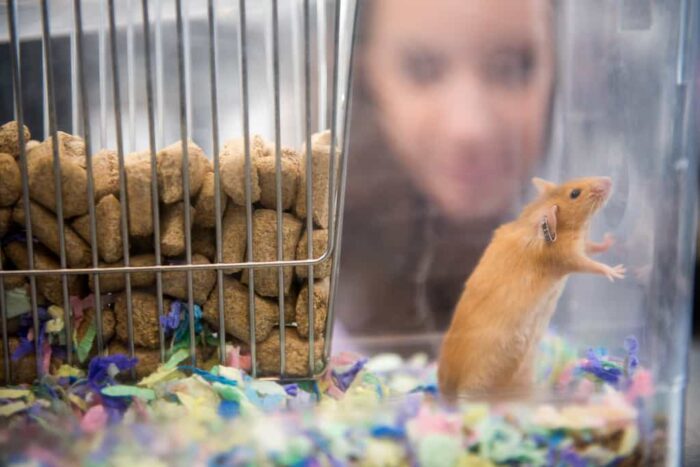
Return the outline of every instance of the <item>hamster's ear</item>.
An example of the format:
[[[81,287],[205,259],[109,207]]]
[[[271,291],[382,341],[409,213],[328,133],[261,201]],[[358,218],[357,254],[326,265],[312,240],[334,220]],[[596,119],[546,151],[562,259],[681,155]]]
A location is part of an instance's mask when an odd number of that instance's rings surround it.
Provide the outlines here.
[[[558,205],[553,205],[549,207],[538,210],[537,221],[538,236],[543,239],[547,243],[552,243],[556,241],[557,237],[557,223]]]
[[[539,194],[545,193],[555,188],[556,184],[538,177],[533,177],[532,180],[533,185],[535,186]]]

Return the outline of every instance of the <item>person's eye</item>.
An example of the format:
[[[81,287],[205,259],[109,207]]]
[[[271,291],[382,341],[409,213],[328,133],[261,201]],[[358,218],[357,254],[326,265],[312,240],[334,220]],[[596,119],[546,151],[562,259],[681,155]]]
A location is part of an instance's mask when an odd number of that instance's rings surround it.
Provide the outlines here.
[[[415,84],[422,86],[427,86],[438,82],[442,77],[445,71],[446,65],[443,59],[436,54],[424,51],[407,51],[402,54],[401,63],[401,69],[404,76]]]
[[[497,53],[490,57],[486,65],[486,73],[490,81],[498,85],[510,88],[515,88],[527,85],[530,81],[534,73],[536,63],[532,50],[524,49]]]

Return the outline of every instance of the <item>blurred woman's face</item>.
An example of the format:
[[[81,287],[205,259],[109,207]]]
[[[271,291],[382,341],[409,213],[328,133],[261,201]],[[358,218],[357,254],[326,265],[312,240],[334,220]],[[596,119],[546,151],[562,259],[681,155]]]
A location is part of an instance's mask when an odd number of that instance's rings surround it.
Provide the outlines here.
[[[373,7],[366,54],[363,64],[370,91],[378,107],[380,124],[395,154],[419,187],[446,215],[455,220],[466,220],[497,216],[508,208],[543,151],[553,74],[553,42],[549,0],[376,0]]]

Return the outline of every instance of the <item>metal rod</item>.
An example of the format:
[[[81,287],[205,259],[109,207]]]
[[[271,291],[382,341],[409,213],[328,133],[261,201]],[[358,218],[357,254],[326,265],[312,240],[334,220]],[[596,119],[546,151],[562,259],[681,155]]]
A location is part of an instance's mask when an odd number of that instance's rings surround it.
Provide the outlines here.
[[[218,111],[217,61],[217,43],[215,13],[213,0],[208,0],[209,51],[211,105],[212,143],[214,167],[215,213],[216,262],[220,264],[223,260],[222,253],[221,186],[220,173]],[[219,352],[220,362],[225,364],[225,353],[226,339],[224,311],[223,269],[217,268],[217,284]]]
[[[318,120],[317,131],[322,131],[326,129],[328,108],[327,107],[327,74],[326,41],[326,1],[322,0],[316,2],[316,25],[317,39],[316,43],[317,47],[318,89]]]
[[[163,71],[164,66],[163,61],[162,20],[162,0],[156,0],[156,18],[155,41],[155,56],[156,66],[155,64],[156,78],[157,126],[158,143],[160,147],[165,147],[164,120],[164,114]]]
[[[337,137],[337,111],[338,101],[339,67],[340,41],[340,20],[341,4],[337,2],[334,14],[333,53],[332,100],[331,119],[330,131],[331,133],[331,142],[329,158],[329,185],[328,208],[331,215],[328,228],[328,247],[329,253],[333,252],[336,247],[336,253],[331,268],[333,269],[335,264],[339,262],[337,255],[336,236],[335,234],[338,218],[341,214],[335,209],[337,205],[335,201],[335,181],[336,177],[335,168]],[[328,305],[329,309],[326,318],[325,335],[324,348],[325,346],[324,355],[329,355],[326,353],[329,348],[329,337],[332,331],[332,320],[330,316],[331,300],[331,293],[334,283],[334,274],[331,274],[329,289],[329,300]],[[345,168],[340,169],[344,172]]]
[[[48,98],[48,94],[47,90],[48,86],[47,70],[45,66],[42,66],[42,112],[43,134],[43,139],[47,139],[50,134],[49,121]],[[45,55],[44,44],[43,40],[41,44],[42,50],[42,57]]]
[[[311,108],[311,62],[310,37],[309,0],[304,0],[303,4],[304,14],[304,53],[305,59],[304,63],[305,69],[304,73],[305,103],[305,131],[306,153],[306,217],[307,251],[309,259],[313,258],[313,206],[312,202],[313,188],[312,167],[313,163],[312,156],[312,150],[311,127],[312,123]],[[308,317],[309,327],[308,331],[309,343],[309,370],[310,376],[314,371],[314,330],[315,326],[314,315],[314,273],[313,266],[307,266]]]
[[[95,206],[94,180],[93,173],[88,96],[86,88],[86,78],[84,66],[85,59],[83,26],[82,25],[82,0],[74,0],[74,22],[76,30],[75,36],[76,40],[77,74],[77,87],[79,91],[79,102],[82,119],[86,158],[88,185],[88,201],[90,228],[90,240],[93,268],[99,267]],[[97,330],[96,337],[98,352],[101,356],[103,350],[102,313],[99,274],[93,274],[96,324]]]
[[[127,267],[123,266],[106,269],[102,268],[78,268],[43,270],[8,270],[0,272],[0,276],[17,276],[21,275],[42,276],[61,274],[76,275],[100,273],[104,274],[148,272],[164,272],[208,270],[213,268],[211,264],[193,264],[189,265],[185,264],[172,264],[174,265],[132,266]],[[274,261],[240,262],[236,263],[221,263],[214,265],[224,270],[245,268],[248,269],[259,269],[276,268],[282,266],[292,266],[305,267],[318,265],[330,257],[327,255],[323,255],[317,258],[313,259]]]
[[[125,267],[129,267],[130,262],[129,247],[128,206],[124,160],[121,105],[118,55],[117,44],[117,33],[115,21],[114,0],[108,0],[109,12],[109,23],[110,45],[112,60],[112,70],[115,126],[119,171],[119,182],[121,217],[121,228],[123,247],[123,259]],[[125,274],[125,292],[127,315],[127,324],[129,356],[133,358],[134,354],[134,340],[131,279],[130,272]],[[136,373],[132,368],[132,378]]]
[[[180,131],[182,150],[182,171],[183,193],[186,258],[187,265],[192,265],[191,225],[189,173],[187,98],[185,62],[183,42],[183,21],[181,7],[181,0],[176,0],[176,11],[177,45],[180,107]],[[192,270],[186,270],[190,344],[190,354],[192,365],[196,364],[195,328],[193,295]]]
[[[156,140],[153,87],[151,56],[150,31],[150,22],[148,6],[148,0],[142,0],[143,33],[144,37],[144,48],[148,125],[149,145],[151,172],[151,193],[155,265],[161,266],[160,233],[157,169],[156,148]],[[156,271],[156,295],[159,320],[164,314],[162,278],[162,271]],[[159,325],[159,342],[161,363],[165,361],[165,337],[163,327]]]
[[[239,0],[240,28],[239,26],[240,38],[239,44],[240,48],[241,86],[241,95],[243,115],[243,130],[245,161],[245,187],[247,243],[247,259],[249,263],[253,262],[252,220],[251,165],[249,125],[248,79],[247,61],[246,22],[245,0]],[[249,330],[252,365],[251,374],[253,378],[257,377],[255,318],[255,302],[254,269],[249,269],[248,297],[249,301]]]
[[[327,316],[326,337],[324,344],[324,354],[329,356],[330,352],[334,328],[332,324],[334,319],[334,299],[336,294],[339,275],[339,271],[341,256],[341,244],[340,239],[342,234],[344,205],[345,205],[345,194],[347,178],[347,156],[349,148],[349,140],[348,136],[350,117],[350,109],[348,105],[352,100],[353,64],[356,42],[356,37],[352,35],[350,48],[348,74],[345,93],[346,98],[345,101],[346,108],[344,114],[342,146],[340,156],[341,160],[340,185],[338,192],[338,202],[336,214],[337,229],[334,236],[336,240],[335,249],[335,255],[333,260],[329,296],[329,307]],[[360,7],[356,2],[353,17],[352,31],[356,31]],[[339,2],[336,8],[340,8]],[[339,19],[335,20],[339,25]]]
[[[184,16],[182,36],[184,40],[184,69],[186,113],[187,128],[192,128],[192,112],[193,108],[192,103],[191,58],[191,40],[189,19],[190,17],[190,1],[185,1],[183,5]]]
[[[136,145],[136,125],[135,120],[136,116],[135,103],[135,85],[134,80],[135,68],[134,59],[135,61],[134,46],[134,31],[133,24],[134,20],[133,16],[134,12],[132,0],[128,0],[127,5],[127,82],[128,104],[129,143],[129,152],[135,151]]]
[[[98,74],[99,84],[100,106],[100,147],[104,148],[108,147],[107,134],[107,61],[107,53],[105,33],[105,0],[99,0],[100,27],[98,29],[98,45],[99,49],[98,56]]]
[[[330,128],[331,142],[329,156],[329,170],[328,211],[332,217],[338,213],[336,206],[335,193],[336,167],[336,149],[338,136],[337,125],[338,90],[339,74],[340,26],[340,18],[341,4],[337,1],[334,19],[334,47],[332,87],[333,85],[332,101],[331,124]],[[332,257],[336,242],[335,230],[336,224],[335,219],[329,220],[327,254]]]
[[[278,0],[272,0],[272,21],[273,55],[274,111],[275,153],[275,167],[277,238],[277,260],[283,260],[284,247],[283,229],[281,175],[281,136],[279,62]],[[280,377],[284,379],[286,364],[286,345],[284,279],[284,268],[280,267],[278,271],[278,286],[280,342]]]
[[[77,134],[80,133],[80,119],[78,113],[78,80],[77,76],[78,72],[77,67],[77,50],[76,35],[77,27],[75,23],[75,17],[73,27],[70,33],[70,50],[71,84],[71,129],[73,134]]]
[[[17,14],[15,0],[9,0],[7,6],[10,35],[12,79],[18,135],[20,166],[22,180],[28,180],[28,171],[26,153],[26,142],[24,136],[24,122],[22,98],[22,80],[20,62],[20,45],[17,28]],[[34,255],[33,238],[31,224],[31,213],[29,207],[30,200],[28,183],[22,183],[22,191],[25,220],[27,257],[29,270],[34,270]],[[30,300],[33,323],[34,336],[38,336],[39,330],[36,281],[35,276],[29,276],[30,286]],[[5,358],[9,357],[8,341],[4,340],[4,345],[6,346],[4,354]],[[38,339],[35,339],[35,355],[39,355]],[[5,368],[9,368],[10,362],[6,359]],[[37,369],[40,364],[37,358]]]
[[[5,384],[9,385],[11,376],[10,369],[10,353],[7,328],[7,311],[5,299],[5,294],[4,279],[0,279],[0,306],[1,322],[3,346],[4,380]],[[0,261],[0,272],[2,269],[2,261]]]
[[[64,226],[61,167],[55,105],[55,93],[52,60],[52,54],[48,4],[47,0],[41,0],[42,39],[44,54],[44,66],[46,70],[49,118],[49,128],[52,140],[52,150],[56,203],[56,215],[58,228],[59,246],[59,259],[61,268],[66,269],[65,231]],[[71,311],[67,281],[67,276],[62,274],[61,279],[66,340],[67,362],[70,366],[72,362],[72,350]],[[43,375],[40,370],[37,375]],[[39,352],[36,359],[39,360]],[[37,333],[34,338],[38,339]]]

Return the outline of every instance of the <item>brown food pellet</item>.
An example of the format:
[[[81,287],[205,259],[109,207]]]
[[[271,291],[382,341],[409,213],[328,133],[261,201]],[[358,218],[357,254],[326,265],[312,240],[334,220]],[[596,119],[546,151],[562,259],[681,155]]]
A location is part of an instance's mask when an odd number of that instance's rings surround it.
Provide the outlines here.
[[[5,153],[0,153],[0,207],[6,207],[11,206],[19,199],[21,192],[21,176],[19,167],[16,161],[12,155]]]
[[[92,156],[92,165],[94,184],[94,190],[95,200],[99,200],[105,196],[110,194],[119,197],[119,168],[118,155],[115,150],[104,149]]]
[[[223,281],[224,293],[224,316],[225,332],[245,342],[250,342],[249,297],[249,289],[233,278],[226,276]],[[276,303],[256,295],[254,300],[255,306],[255,334],[256,342],[266,339],[278,320],[278,308]],[[219,323],[218,292],[215,286],[203,308],[203,318],[218,330]]]
[[[167,204],[173,203],[183,200],[183,182],[182,171],[183,159],[182,142],[176,142],[158,152],[157,157],[157,166],[159,193],[160,200]],[[207,159],[202,149],[191,141],[188,141],[187,149],[188,155],[189,185],[190,197],[194,197],[200,191],[207,168]]]
[[[161,363],[160,358],[160,349],[151,349],[135,346],[134,351],[134,355],[138,360],[135,369],[136,378],[141,379],[155,372]],[[206,369],[211,356],[217,349],[213,347],[208,347],[196,346],[196,363],[198,368]],[[112,355],[118,354],[129,355],[128,345],[117,340],[113,340],[108,347],[109,354]],[[129,381],[130,377],[129,372],[124,372],[119,375],[119,379],[125,380]],[[187,359],[184,363],[190,365],[190,359]]]
[[[196,226],[193,226],[191,238],[192,240],[192,253],[202,255],[211,261],[209,262],[214,262],[216,257],[216,244],[215,229],[203,228]]]
[[[297,331],[292,328],[285,328],[285,376],[298,377],[309,376],[309,342],[300,337]],[[280,369],[280,329],[275,329],[266,340],[258,344],[256,350],[256,356],[259,374],[278,374]],[[323,350],[324,340],[320,336],[314,343],[314,353],[315,367],[313,373],[318,374],[323,368]]]
[[[326,321],[328,311],[329,297],[329,290],[330,280],[327,278],[320,281],[314,282],[313,292],[314,312],[314,337],[317,338],[325,333]],[[308,338],[309,332],[308,284],[304,284],[297,299],[296,308],[296,319],[298,332],[301,337]]]
[[[11,225],[12,213],[12,208],[0,208],[0,237],[3,237],[9,230]]]
[[[29,290],[29,284],[26,278],[22,276],[7,276],[3,278],[5,290],[10,290],[18,288],[25,287]]]
[[[102,304],[103,309],[101,313],[102,327],[102,338],[105,345],[112,339],[115,333],[116,320],[114,312],[110,309],[105,307],[104,303]],[[80,342],[84,337],[92,322],[94,321],[96,331],[97,329],[97,316],[94,308],[88,308],[83,310],[83,317],[75,331],[77,335],[77,341]],[[93,351],[97,350],[96,339],[93,347]]]
[[[87,174],[84,167],[86,162],[71,148],[67,148],[65,144],[59,144],[59,155],[61,178],[63,217],[68,218],[82,215],[88,212],[87,185]],[[56,200],[52,138],[49,138],[33,149],[27,158],[29,185],[29,191],[32,199],[53,212],[57,212]],[[64,142],[63,138],[59,139]]]
[[[272,210],[260,209],[255,211],[253,218],[253,253],[254,261],[277,261],[277,212]],[[295,251],[302,228],[302,222],[291,214],[283,213],[282,223],[283,233],[283,259],[292,261],[295,257]],[[264,296],[278,296],[278,268],[266,268],[255,270],[255,291]],[[284,288],[283,293],[288,294],[293,278],[293,266],[284,267]],[[247,281],[248,269],[244,273],[244,281]]]
[[[95,207],[96,236],[99,256],[106,262],[115,262],[120,260],[123,256],[123,249],[121,223],[121,206],[119,201],[115,196],[110,194],[102,198]],[[87,244],[90,244],[90,216],[87,214],[76,219],[72,225],[75,230]]]
[[[31,384],[37,379],[37,364],[34,352],[24,355],[17,361],[10,360],[10,365],[12,384]],[[4,385],[9,383],[5,379],[4,354],[4,342],[0,337],[0,384]],[[20,342],[19,338],[9,336],[8,342],[10,356],[20,346]],[[63,360],[52,356],[49,368],[49,373],[57,370],[63,362]]]
[[[204,270],[196,270],[192,272],[193,301],[200,305],[205,303],[216,281],[216,271],[212,269],[206,269]],[[162,273],[163,287],[163,293],[175,298],[185,301],[188,300],[187,287],[187,275],[186,271],[172,271]],[[196,254],[192,256],[192,264],[210,264],[210,262],[206,257]]]
[[[225,263],[236,263],[243,262],[245,258],[247,236],[246,217],[246,210],[242,207],[229,204],[223,219],[222,230],[222,258]],[[224,272],[228,274],[239,272],[242,268],[226,269]]]
[[[205,228],[214,228],[216,224],[215,195],[215,184],[214,175],[211,171],[204,175],[204,180],[201,188],[195,202],[194,207],[196,210],[196,216],[194,219],[194,223],[199,226]],[[228,198],[223,190],[220,190],[220,212],[223,214],[225,210]]]
[[[18,123],[15,121],[11,121],[0,126],[0,152],[9,154],[16,158],[19,157],[20,148],[19,147],[19,140]],[[25,125],[23,128],[24,132],[24,140],[25,144],[29,142],[31,138],[30,131]]]
[[[312,200],[313,222],[319,226],[324,228],[328,227],[329,166],[330,162],[330,130],[312,135]],[[300,179],[295,211],[298,217],[304,219],[306,218],[306,171],[307,157],[305,145],[301,152]],[[335,150],[335,157],[338,157],[339,151]]]
[[[151,172],[150,153],[146,151],[129,154],[126,158],[125,163],[125,172],[128,202],[128,210],[129,234],[135,236],[148,236],[153,234],[153,212],[151,190]]]
[[[49,276],[37,276],[36,281],[38,291],[51,303],[63,305],[62,283],[60,275],[51,275]],[[19,269],[25,270],[28,269],[27,252],[26,246],[24,242],[12,242],[5,245],[4,250],[6,255],[14,264]],[[60,265],[52,255],[43,247],[39,245],[34,245],[34,268],[42,270],[59,269]],[[69,295],[81,296],[82,288],[82,277],[77,275],[66,275]]]
[[[161,253],[166,256],[172,257],[179,256],[185,253],[186,246],[185,225],[185,216],[184,212],[185,206],[183,202],[179,202],[169,205],[163,206],[161,211],[160,228],[161,230],[160,235]],[[196,213],[195,208],[190,208],[190,219],[192,219]]]
[[[36,203],[30,201],[30,210],[32,233],[39,241],[57,256],[60,256],[60,246],[58,224],[56,215]],[[64,224],[64,234],[66,261],[68,266],[77,268],[90,266],[91,262],[90,247],[68,224]],[[24,204],[21,200],[15,207],[13,214],[13,220],[20,225],[25,225],[25,217]]]
[[[300,173],[300,157],[292,148],[282,148],[281,153],[281,177],[280,177],[282,201],[282,210],[288,210],[293,206],[296,199]],[[260,189],[261,191],[260,202],[263,207],[271,209],[276,209],[277,205],[276,184],[276,162],[275,149],[274,146],[269,150],[269,155],[260,158],[256,160],[256,167],[258,172]]]
[[[31,140],[27,142],[25,146],[25,150],[27,154],[33,149],[41,144],[41,142],[36,140]]]
[[[224,145],[220,153],[220,161],[221,179],[224,190],[235,204],[242,206],[246,206],[245,187],[246,174],[244,140],[243,138],[237,138],[227,141]],[[259,183],[258,172],[255,167],[256,160],[267,155],[266,142],[258,135],[254,135],[250,142],[250,156],[251,168],[250,172],[251,190],[251,202],[254,203],[260,200],[261,192]]]
[[[312,238],[312,244],[313,256],[316,258],[320,257],[326,250],[328,245],[328,230],[322,230],[318,229],[313,231]],[[322,279],[330,276],[332,263],[330,257],[319,264],[313,267],[314,279]],[[304,232],[297,246],[296,255],[296,260],[304,260],[308,259],[308,238],[307,231]],[[297,266],[294,271],[298,277],[303,279],[307,278],[308,270],[308,266]]]
[[[135,345],[148,348],[159,348],[160,343],[159,338],[159,331],[160,325],[157,302],[155,295],[149,292],[138,290],[133,290],[131,294],[132,311],[133,337]],[[128,343],[128,323],[126,295],[127,294],[123,293],[117,296],[114,309],[116,320],[116,334],[118,339],[125,343]],[[163,303],[163,314],[167,313],[170,307],[171,301],[164,298]]]
[[[60,131],[58,131],[57,135],[61,149],[62,155],[74,161],[83,168],[87,168],[86,160],[85,143],[81,137]]]
[[[125,290],[125,273],[108,273],[106,274],[99,274],[100,293],[117,292]],[[130,275],[131,287],[148,287],[156,283],[156,272],[132,272]],[[155,256],[152,254],[144,254],[131,256],[129,263],[132,267],[155,265]],[[116,267],[122,267],[124,263],[121,261],[118,263],[108,263],[100,262],[99,267],[105,269]],[[94,292],[94,275],[90,273],[88,281],[90,290]]]

